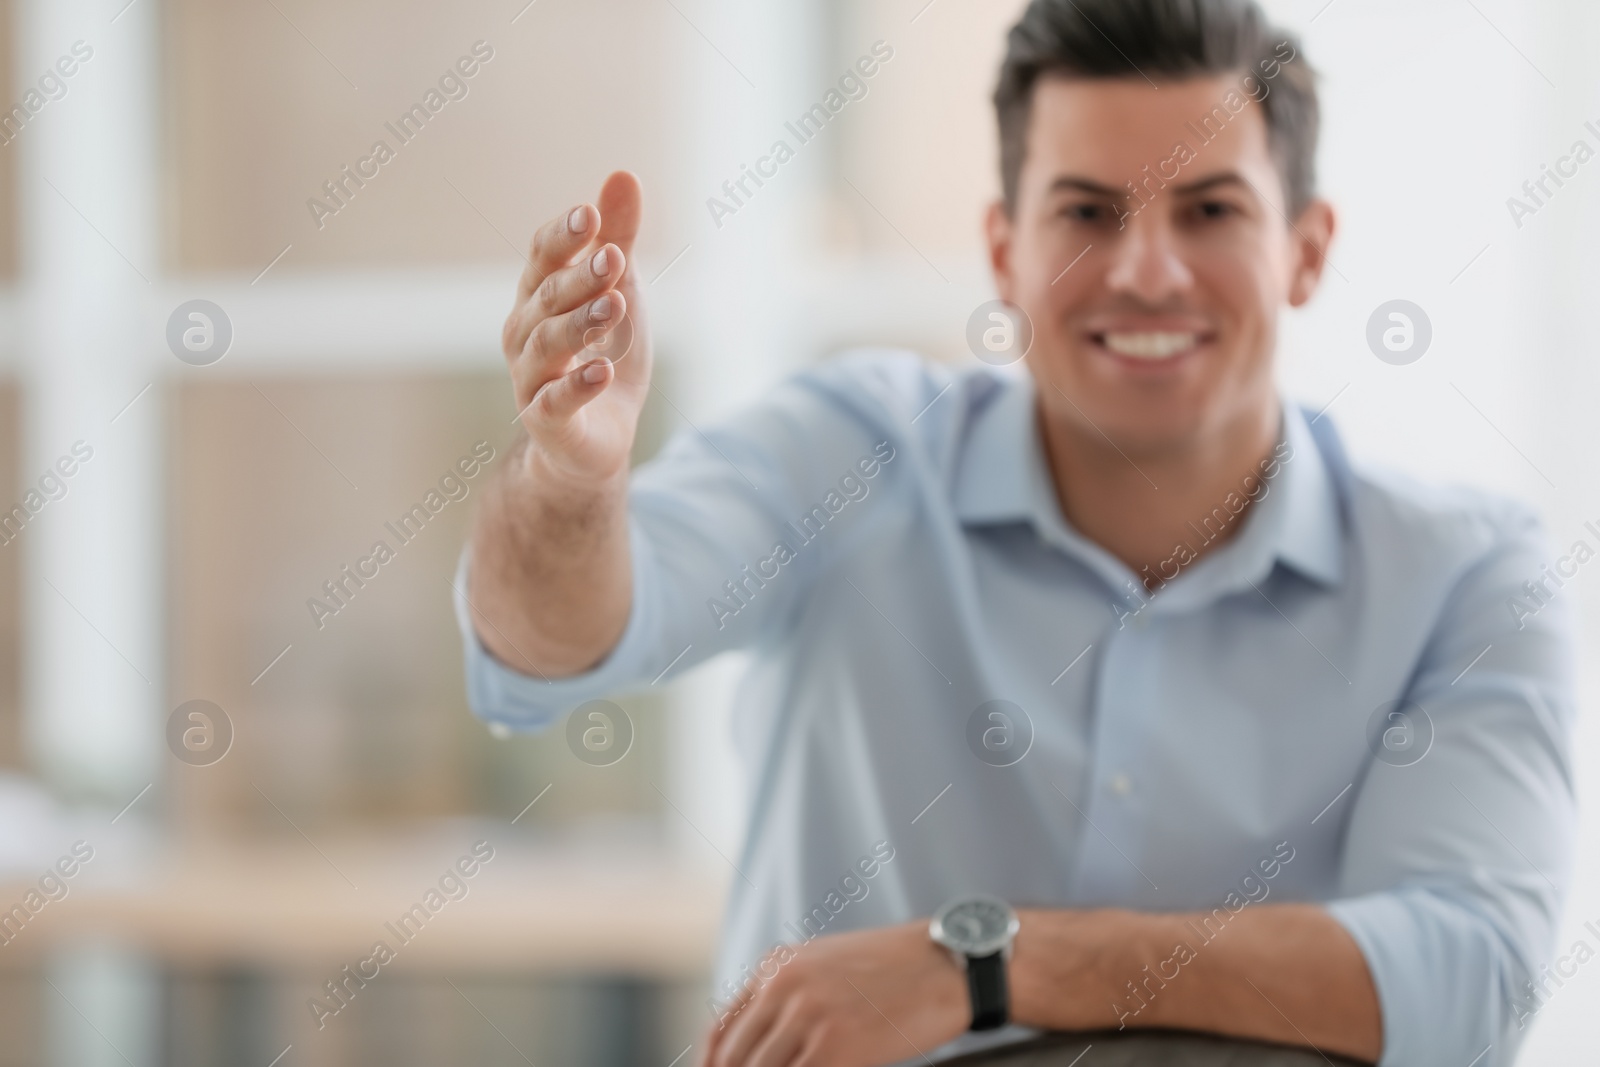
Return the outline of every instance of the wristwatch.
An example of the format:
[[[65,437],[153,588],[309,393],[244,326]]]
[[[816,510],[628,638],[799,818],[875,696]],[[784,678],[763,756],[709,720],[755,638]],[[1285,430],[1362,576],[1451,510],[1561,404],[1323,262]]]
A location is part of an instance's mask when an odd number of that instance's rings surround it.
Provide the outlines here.
[[[966,972],[972,1011],[971,1031],[996,1030],[1009,1020],[1009,995],[1006,978],[1006,966],[1020,923],[1015,911],[1004,901],[987,895],[957,897],[943,905],[930,920],[929,932],[933,941],[947,949]]]

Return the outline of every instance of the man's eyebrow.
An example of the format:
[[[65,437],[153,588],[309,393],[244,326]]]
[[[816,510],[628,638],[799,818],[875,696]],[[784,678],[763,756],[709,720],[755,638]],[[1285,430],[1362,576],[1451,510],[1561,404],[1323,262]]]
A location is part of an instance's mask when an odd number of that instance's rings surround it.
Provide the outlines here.
[[[1053,193],[1076,190],[1098,196],[1113,198],[1124,198],[1127,191],[1098,183],[1086,178],[1068,175],[1063,175],[1055,178],[1051,183],[1047,191]]]
[[[1052,194],[1073,191],[1115,199],[1126,199],[1129,195],[1128,189],[1112,187],[1083,177],[1062,174],[1053,180],[1047,191]],[[1222,185],[1250,186],[1242,176],[1232,170],[1205,177],[1181,186],[1173,186],[1168,191],[1174,195],[1188,195],[1200,192]],[[1141,184],[1135,179],[1135,185]]]
[[[1175,187],[1172,191],[1175,195],[1187,195],[1207,190],[1220,185],[1236,185],[1244,187],[1250,187],[1249,183],[1238,173],[1232,171],[1228,171],[1206,177],[1182,186]]]

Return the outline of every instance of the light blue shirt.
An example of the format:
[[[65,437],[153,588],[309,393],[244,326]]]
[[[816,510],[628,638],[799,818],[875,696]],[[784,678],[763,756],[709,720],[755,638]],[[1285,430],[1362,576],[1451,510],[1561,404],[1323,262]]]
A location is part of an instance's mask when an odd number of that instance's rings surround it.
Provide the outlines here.
[[[736,646],[754,653],[735,705],[737,742],[755,790],[717,959],[718,998],[778,942],[925,917],[952,896],[983,891],[1023,906],[1212,911],[1213,919],[1158,969],[1172,982],[1235,913],[1263,901],[1323,901],[1365,954],[1382,1004],[1386,1064],[1466,1066],[1510,1063],[1553,941],[1569,875],[1576,818],[1568,740],[1574,709],[1570,621],[1550,579],[1539,525],[1524,508],[1475,492],[1437,488],[1350,465],[1331,425],[1285,402],[1281,443],[1264,470],[1191,524],[1190,550],[1216,535],[1251,496],[1235,537],[1195,561],[1178,545],[1150,596],[1130,570],[1063,519],[1040,443],[1032,384],[1019,374],[934,367],[904,353],[858,353],[799,375],[722,425],[683,432],[632,478],[633,607],[619,644],[592,672],[551,682],[510,671],[482,649],[460,604],[470,703],[482,718],[518,729],[546,729],[581,702],[653,683]],[[1130,1021],[1167,983],[1132,973],[1114,1005]]]

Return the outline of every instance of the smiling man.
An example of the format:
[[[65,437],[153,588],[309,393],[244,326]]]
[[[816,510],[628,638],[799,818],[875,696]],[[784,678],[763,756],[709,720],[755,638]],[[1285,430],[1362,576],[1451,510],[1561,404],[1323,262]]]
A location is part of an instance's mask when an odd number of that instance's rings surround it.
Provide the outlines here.
[[[1569,763],[1570,634],[1559,604],[1518,619],[1505,609],[1546,559],[1536,521],[1514,504],[1352,465],[1330,422],[1283,400],[1273,378],[1279,314],[1309,301],[1320,283],[1335,214],[1314,192],[1317,99],[1301,50],[1243,0],[1035,0],[1012,31],[996,94],[1004,193],[985,224],[1000,305],[975,314],[984,360],[1020,366],[947,369],[895,351],[857,353],[802,374],[724,424],[684,434],[630,477],[627,459],[649,383],[652,350],[630,252],[640,221],[638,181],[626,173],[538,232],[503,340],[526,433],[485,502],[457,586],[473,708],[511,728],[545,729],[582,702],[654,681],[733,647],[754,652],[735,718],[756,795],[726,919],[705,1059],[718,1067],[917,1062],[1041,1032],[1150,1027],[1199,1030],[1392,1064],[1509,1064],[1561,909],[1575,818]]]

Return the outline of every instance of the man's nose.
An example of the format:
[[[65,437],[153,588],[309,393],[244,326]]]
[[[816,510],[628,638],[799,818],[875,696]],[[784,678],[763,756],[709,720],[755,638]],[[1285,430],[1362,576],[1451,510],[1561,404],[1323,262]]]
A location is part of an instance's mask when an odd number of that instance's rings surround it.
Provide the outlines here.
[[[1150,304],[1159,304],[1193,285],[1193,275],[1181,256],[1178,242],[1168,222],[1153,212],[1143,211],[1124,218],[1122,231],[1113,251],[1113,260],[1107,279],[1112,290],[1133,295]]]

